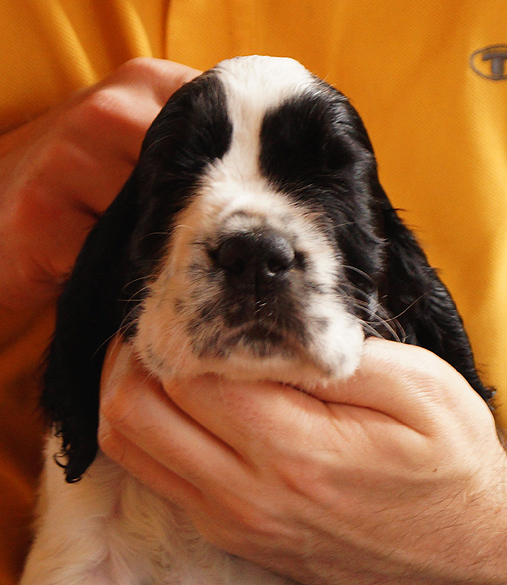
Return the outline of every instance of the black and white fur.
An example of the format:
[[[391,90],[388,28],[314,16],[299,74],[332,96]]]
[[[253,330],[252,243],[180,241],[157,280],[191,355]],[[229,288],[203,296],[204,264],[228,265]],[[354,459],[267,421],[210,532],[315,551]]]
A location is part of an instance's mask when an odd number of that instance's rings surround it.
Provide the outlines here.
[[[101,367],[108,339],[121,330],[150,372],[159,378],[190,377],[209,371],[234,379],[270,379],[286,382],[304,390],[350,376],[358,366],[365,337],[373,335],[424,346],[452,364],[486,400],[491,396],[477,376],[468,340],[453,302],[414,238],[393,209],[379,183],[373,150],[360,118],[345,97],[291,59],[248,57],[225,61],[175,92],[148,132],[136,170],[88,238],[60,302],[56,331],[49,356],[43,405],[52,418],[54,433],[48,443],[39,528],[21,585],[272,584],[288,581],[213,547],[197,535],[189,520],[97,451],[98,396]],[[66,482],[53,457],[59,452],[65,468]]]

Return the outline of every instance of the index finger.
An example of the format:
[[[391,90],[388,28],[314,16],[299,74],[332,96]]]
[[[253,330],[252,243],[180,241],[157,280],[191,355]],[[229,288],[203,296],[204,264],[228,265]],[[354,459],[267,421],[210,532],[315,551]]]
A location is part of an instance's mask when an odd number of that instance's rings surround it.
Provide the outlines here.
[[[419,347],[381,340],[367,340],[360,366],[355,374],[347,380],[334,382],[316,387],[310,395],[274,382],[233,382],[209,375],[186,383],[165,380],[165,390],[177,404],[206,427],[230,441],[239,436],[254,441],[268,435],[270,430],[276,429],[276,434],[286,434],[288,439],[295,432],[316,433],[334,417],[338,417],[351,407],[363,411],[368,410],[391,419],[422,434],[434,434],[442,431],[442,423],[461,425],[472,417],[482,418],[480,426],[493,425],[494,421],[486,405],[456,370],[432,353]],[[443,417],[442,412],[454,411],[451,417]]]
[[[163,59],[158,59],[146,57],[138,57],[125,63],[99,84],[99,86],[117,82],[121,84],[127,82],[133,85],[137,85],[141,88],[148,88],[155,96],[161,108],[176,90],[186,83],[190,81],[201,73],[201,71],[176,62]]]

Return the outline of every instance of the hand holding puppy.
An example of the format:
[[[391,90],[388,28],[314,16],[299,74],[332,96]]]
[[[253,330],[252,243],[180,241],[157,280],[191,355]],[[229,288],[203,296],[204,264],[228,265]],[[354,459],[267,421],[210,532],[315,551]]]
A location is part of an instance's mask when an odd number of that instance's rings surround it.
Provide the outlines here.
[[[377,583],[504,583],[507,520],[505,480],[507,457],[497,438],[493,419],[487,407],[459,374],[445,362],[421,348],[377,340],[369,340],[358,372],[349,381],[317,391],[314,396],[272,383],[234,383],[208,376],[183,384],[166,381],[164,388],[146,376],[126,345],[116,344],[108,356],[103,381],[100,445],[106,453],[161,494],[183,507],[207,539],[231,552],[307,583],[345,583],[362,585]]]
[[[87,234],[97,219],[116,196],[135,165],[146,130],[172,93],[198,73],[194,70],[168,61],[139,58],[126,63],[98,84],[74,94],[69,100],[36,119],[0,138],[0,183],[2,196],[0,202],[0,270],[2,274],[2,286],[0,292],[0,308],[5,308],[8,315],[11,310],[33,311],[48,301],[56,300]]]

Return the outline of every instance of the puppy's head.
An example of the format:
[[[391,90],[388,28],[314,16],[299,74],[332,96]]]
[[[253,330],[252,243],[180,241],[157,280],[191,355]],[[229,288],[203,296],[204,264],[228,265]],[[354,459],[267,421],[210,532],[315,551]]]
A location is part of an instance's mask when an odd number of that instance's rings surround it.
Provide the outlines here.
[[[67,457],[66,471],[69,482],[79,477],[95,457],[100,371],[107,341],[119,330],[130,340],[144,364],[157,378],[191,377],[208,371],[239,379],[275,379],[306,389],[351,375],[357,367],[365,335],[375,335],[423,345],[453,364],[485,398],[489,394],[477,377],[468,341],[453,303],[413,237],[394,212],[379,184],[372,148],[359,117],[346,98],[291,59],[248,57],[226,61],[183,87],[169,101],[148,131],[137,168],[125,187],[89,236],[60,302],[57,327],[49,358],[43,404],[53,417]]]
[[[382,254],[381,230],[363,224],[363,238],[354,233],[363,214],[371,216],[371,194],[363,193],[355,175],[373,172],[373,159],[364,138],[358,136],[355,115],[343,97],[317,80],[293,60],[257,58],[228,61],[188,86],[175,96],[150,132],[140,168],[149,160],[150,172],[140,177],[142,191],[154,202],[151,216],[133,239],[141,244],[155,233],[160,234],[157,265],[142,272],[143,300],[135,319],[133,341],[144,363],[159,376],[186,376],[211,371],[234,377],[270,378],[305,385],[320,376],[339,377],[353,373],[358,363],[364,329],[351,308],[345,257],[352,231],[365,255],[359,270],[375,271],[370,261]],[[192,169],[184,185],[175,187],[186,170],[174,153],[185,153],[185,161],[199,161],[201,167]],[[166,201],[176,193],[180,211],[167,214]],[[143,259],[152,255],[137,249],[132,256]],[[176,126],[185,123],[183,134]]]

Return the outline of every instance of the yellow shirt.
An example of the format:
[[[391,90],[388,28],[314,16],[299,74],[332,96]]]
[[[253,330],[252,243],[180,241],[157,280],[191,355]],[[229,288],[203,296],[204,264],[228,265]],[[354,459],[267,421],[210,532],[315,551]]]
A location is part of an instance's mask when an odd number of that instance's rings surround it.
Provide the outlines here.
[[[140,55],[163,57],[204,69],[229,56],[253,53],[292,56],[347,94],[364,119],[377,152],[382,182],[394,205],[402,209],[407,223],[415,228],[431,260],[450,289],[463,316],[485,381],[498,387],[498,418],[507,427],[507,370],[503,358],[507,350],[507,46],[483,50],[507,44],[507,3],[503,0],[385,0],[170,0],[2,0],[0,7],[0,132],[19,126],[66,98],[72,91],[99,80],[125,60]],[[51,309],[46,314],[21,322],[3,323],[0,337],[0,585],[12,585],[19,570],[26,543],[26,518],[33,503],[33,488],[38,468],[41,426],[33,413],[37,385],[36,364],[51,329]]]

